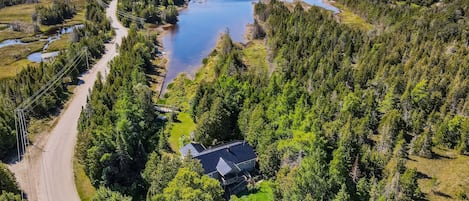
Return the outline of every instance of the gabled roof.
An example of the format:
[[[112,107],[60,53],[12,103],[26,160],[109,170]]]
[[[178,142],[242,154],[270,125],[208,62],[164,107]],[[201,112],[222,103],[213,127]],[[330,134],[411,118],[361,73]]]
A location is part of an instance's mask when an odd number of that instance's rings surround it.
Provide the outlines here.
[[[230,143],[226,144],[213,148],[207,149],[201,152],[193,158],[200,160],[201,163],[204,169],[205,175],[212,172],[217,171],[217,166],[220,159],[221,158],[226,161],[230,161],[235,164],[238,164],[250,160],[254,159],[257,157],[253,149],[249,144],[242,141],[237,141]]]
[[[185,157],[190,153],[194,157],[198,155],[206,149],[200,144],[196,143],[190,143],[184,146],[180,149],[180,152],[183,157]]]
[[[222,158],[220,158],[216,166],[217,171],[223,176],[233,173],[234,174],[239,172],[240,170],[238,166],[231,161],[227,161]]]

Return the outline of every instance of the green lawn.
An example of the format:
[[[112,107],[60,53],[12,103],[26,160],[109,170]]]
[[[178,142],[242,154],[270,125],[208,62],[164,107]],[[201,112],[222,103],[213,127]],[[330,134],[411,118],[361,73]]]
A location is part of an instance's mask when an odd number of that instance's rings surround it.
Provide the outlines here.
[[[273,184],[269,181],[262,181],[258,184],[256,184],[258,187],[258,191],[254,193],[249,193],[251,194],[244,195],[238,198],[235,198],[234,201],[273,201],[274,199],[273,190],[271,185]]]
[[[76,187],[80,198],[83,201],[91,201],[96,192],[96,190],[93,185],[92,185],[90,180],[86,174],[84,170],[84,166],[78,162],[76,158],[74,160],[74,167],[73,165],[74,171],[74,175]]]
[[[186,113],[182,112],[178,114],[178,120],[181,122],[177,122],[171,123],[170,138],[169,136],[168,142],[172,150],[176,152],[177,153],[179,153],[179,148],[182,146],[180,142],[180,138],[183,136],[189,136],[189,134],[195,130],[195,124],[192,119],[188,113]]]
[[[434,148],[433,150],[437,156],[435,159],[428,159],[411,155],[407,163],[407,168],[416,168],[419,174],[418,184],[422,191],[429,200],[439,200],[443,201],[448,200],[459,200],[458,194],[465,193],[469,197],[469,156],[465,155],[461,155],[452,150],[443,150]]]

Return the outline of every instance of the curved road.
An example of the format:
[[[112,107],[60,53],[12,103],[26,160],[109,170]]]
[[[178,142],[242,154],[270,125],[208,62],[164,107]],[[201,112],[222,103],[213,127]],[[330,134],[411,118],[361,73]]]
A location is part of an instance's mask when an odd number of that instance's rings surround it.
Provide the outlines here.
[[[33,164],[29,166],[29,175],[33,177],[28,179],[23,178],[19,180],[21,185],[26,191],[30,200],[49,201],[80,201],[75,185],[73,169],[73,158],[78,131],[77,126],[82,107],[86,104],[87,97],[97,78],[98,72],[104,75],[108,70],[108,62],[112,60],[118,53],[117,53],[115,44],[105,44],[106,51],[102,58],[86,73],[79,78],[85,82],[75,88],[73,96],[59,118],[56,125],[52,130],[49,136],[46,144],[42,152]],[[119,22],[116,16],[117,6],[117,0],[112,0],[109,6],[106,10],[106,16],[112,20],[111,25],[115,30],[116,34],[114,42],[120,44],[123,38],[128,34],[128,30]]]

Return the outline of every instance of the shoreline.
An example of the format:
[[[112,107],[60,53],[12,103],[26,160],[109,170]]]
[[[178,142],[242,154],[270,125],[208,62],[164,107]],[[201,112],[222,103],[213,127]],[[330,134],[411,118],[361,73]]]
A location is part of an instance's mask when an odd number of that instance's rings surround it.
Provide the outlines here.
[[[153,28],[148,29],[147,31],[155,30],[157,34],[156,38],[157,44],[158,53],[161,53],[161,56],[156,56],[153,60],[153,62],[156,66],[155,71],[159,74],[156,79],[151,81],[154,83],[154,89],[156,101],[158,101],[164,93],[163,86],[164,88],[167,73],[169,67],[170,59],[165,48],[163,44],[163,39],[169,32],[171,28],[177,26],[177,24],[161,24]],[[188,3],[181,7],[177,7],[177,11],[180,12],[186,9],[189,7]]]
[[[337,8],[338,11],[333,13],[334,17],[336,15],[340,15],[338,14],[342,13],[342,10],[333,4],[337,3],[336,2],[335,0],[322,0],[323,3],[327,5],[332,7]]]
[[[161,74],[160,74],[154,90],[157,94],[157,100],[163,97],[167,90],[165,88],[166,76],[169,69],[170,59],[169,55],[169,51],[164,47],[163,41],[165,36],[170,32],[173,27],[178,26],[178,24],[162,24],[154,28],[157,32],[158,51],[161,53],[161,56],[155,57],[154,61],[159,63],[157,70],[161,70]],[[251,28],[252,24],[245,24],[245,30],[243,36],[244,41],[238,43],[245,44],[249,44],[252,40],[252,38],[248,38],[252,31]],[[194,68],[189,72],[179,72],[178,75],[183,73],[187,75],[191,78],[203,67],[202,62]],[[334,5],[335,1],[333,0],[320,0],[325,4],[332,7],[337,8],[338,11],[333,13],[334,16],[339,15],[342,11]],[[183,10],[189,9],[189,2],[181,7],[177,8],[178,12],[185,11]],[[313,6],[309,4],[303,1],[303,5]],[[216,46],[210,49],[213,51]]]
[[[166,49],[163,43],[166,36],[171,32],[174,27],[179,25],[179,22],[175,24],[164,24],[156,26],[149,30],[146,30],[151,32],[153,30],[157,32],[157,36],[158,50],[161,54],[154,58],[154,63],[158,63],[156,70],[160,70],[161,73],[158,76],[157,83],[154,83],[152,89],[156,92],[155,99],[158,100],[164,98],[164,94],[168,92],[167,87],[173,80],[169,81],[166,80],[166,77],[169,70],[171,61],[170,54],[172,54],[171,50]],[[236,42],[244,46],[250,43],[253,39],[249,37],[252,33],[252,26],[254,22],[250,22],[250,23],[243,25],[244,29],[242,36],[242,41]],[[190,79],[195,78],[195,74],[198,73],[203,66],[202,60],[199,64],[195,64],[189,71],[182,71],[177,73],[177,77],[181,74],[185,74]],[[214,50],[217,46],[220,36],[219,34],[216,38],[216,42],[214,46],[208,49],[208,54]],[[189,2],[183,6],[177,8],[178,12],[182,12],[187,9],[189,9]],[[253,16],[254,21],[255,16]],[[251,8],[254,10],[254,7]]]

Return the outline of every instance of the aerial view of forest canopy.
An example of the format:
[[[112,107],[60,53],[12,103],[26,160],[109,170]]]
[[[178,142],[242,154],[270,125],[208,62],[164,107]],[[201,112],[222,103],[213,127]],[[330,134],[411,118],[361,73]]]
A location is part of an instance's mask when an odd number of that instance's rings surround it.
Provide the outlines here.
[[[43,55],[50,46],[57,47],[57,54],[53,59],[27,63],[7,76],[0,76],[0,200],[74,200],[107,201],[121,200],[176,201],[301,201],[324,200],[342,201],[427,200],[469,200],[469,0],[349,0],[319,1],[330,7],[324,7],[310,2],[273,0],[251,1],[252,23],[246,25],[242,41],[235,40],[229,27],[219,31],[215,43],[191,72],[182,72],[173,80],[165,80],[168,64],[175,54],[164,38],[186,30],[178,25],[183,16],[187,17],[194,5],[227,0],[188,1],[178,0],[49,0],[47,4],[18,0],[0,2],[0,40],[20,40],[11,46],[0,41],[0,53],[9,63],[0,63],[0,71],[23,63],[29,53],[14,53],[36,44]],[[61,176],[42,173],[48,164],[48,153],[66,154],[65,148],[71,152],[61,168],[70,173],[70,182],[56,183],[46,178]],[[46,37],[49,30],[58,30],[78,19],[62,45],[53,45]],[[2,12],[31,4],[31,19],[8,21]],[[54,186],[71,187],[73,193],[56,193]],[[71,147],[65,142],[54,138],[61,133],[70,136]],[[76,66],[51,83],[71,62]],[[54,131],[62,125],[76,125],[66,128],[71,134]],[[67,147],[49,147],[48,140],[66,144]],[[74,118],[68,118],[67,111],[75,109]],[[35,99],[37,92],[50,85],[46,91]],[[84,76],[95,72],[91,82]],[[81,96],[83,105],[73,104]],[[30,27],[34,31],[25,33],[25,27]],[[75,122],[61,122],[62,117]]]

